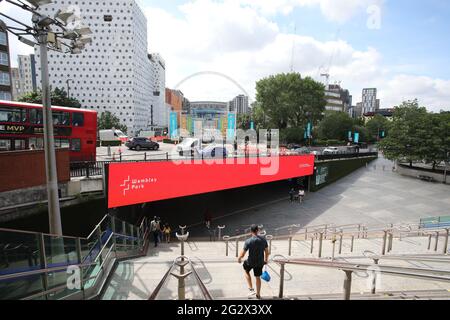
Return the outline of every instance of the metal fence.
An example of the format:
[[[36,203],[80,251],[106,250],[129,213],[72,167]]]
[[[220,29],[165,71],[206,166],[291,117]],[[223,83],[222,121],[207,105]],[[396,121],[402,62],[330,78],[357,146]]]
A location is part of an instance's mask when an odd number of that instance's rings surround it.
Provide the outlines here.
[[[105,165],[111,163],[123,163],[146,162],[151,162],[178,161],[193,159],[199,159],[199,157],[185,157],[173,156],[169,153],[156,155],[157,157],[143,153],[141,159],[134,159],[136,155],[129,156],[125,155],[120,155],[113,160],[88,162],[75,162],[70,164],[71,178],[80,178],[84,177],[89,178],[95,176],[103,176]],[[370,152],[368,153],[345,153],[315,156],[318,161],[330,160],[348,159],[379,156],[377,152]],[[241,155],[234,155],[233,158],[254,158],[275,156],[277,155],[263,154],[243,154]],[[279,155],[283,157],[305,155],[307,154],[291,154],[289,155]],[[202,154],[201,159],[216,159],[218,158],[204,157]]]

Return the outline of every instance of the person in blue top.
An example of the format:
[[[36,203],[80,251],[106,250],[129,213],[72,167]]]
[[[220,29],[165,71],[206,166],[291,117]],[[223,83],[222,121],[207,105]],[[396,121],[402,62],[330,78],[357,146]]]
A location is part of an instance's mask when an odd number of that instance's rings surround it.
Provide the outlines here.
[[[244,261],[243,266],[245,273],[245,277],[248,284],[249,292],[249,297],[256,296],[257,299],[261,299],[261,275],[262,275],[264,266],[268,263],[269,257],[268,243],[264,237],[258,235],[259,231],[259,227],[255,225],[252,225],[251,230],[251,237],[245,242],[244,247],[238,259],[239,264],[241,264],[248,251],[248,259]],[[252,279],[250,273],[252,269],[256,280],[256,293],[253,287]]]

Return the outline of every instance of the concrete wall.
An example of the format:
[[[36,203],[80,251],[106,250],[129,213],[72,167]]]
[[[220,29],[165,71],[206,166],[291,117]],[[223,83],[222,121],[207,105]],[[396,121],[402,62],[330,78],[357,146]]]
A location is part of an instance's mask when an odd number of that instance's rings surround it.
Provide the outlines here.
[[[366,158],[361,158],[341,160],[319,161],[315,163],[315,172],[310,181],[311,182],[311,186],[310,190],[313,192],[317,191],[329,185],[346,176],[369,163],[378,158],[376,157],[364,157]]]
[[[2,192],[41,186],[46,184],[45,160],[44,151],[39,150],[35,151],[26,151],[4,152],[0,153],[0,193]],[[60,149],[56,151],[56,156],[58,176],[59,183],[65,183],[70,181],[69,149]]]

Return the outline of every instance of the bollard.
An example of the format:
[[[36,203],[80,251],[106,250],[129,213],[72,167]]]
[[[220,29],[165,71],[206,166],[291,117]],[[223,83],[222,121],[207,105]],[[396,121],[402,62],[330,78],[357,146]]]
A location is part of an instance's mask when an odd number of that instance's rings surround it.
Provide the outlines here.
[[[351,294],[352,277],[352,273],[354,272],[350,271],[344,270],[345,274],[344,283],[344,300],[350,300]]]
[[[436,233],[435,247],[434,251],[437,252],[438,250],[439,235],[439,231],[437,232]]]
[[[229,252],[229,238],[231,237],[227,236],[224,236],[224,240],[226,244],[226,255],[228,258]]]
[[[351,240],[351,253],[353,253],[354,249],[354,243],[355,237],[356,236],[352,235]]]
[[[188,227],[186,226],[179,226],[179,227],[181,230],[181,234],[184,235],[185,233],[185,229]]]
[[[305,228],[305,242],[307,240],[308,234],[308,228]]]
[[[387,236],[387,231],[385,230],[384,232],[382,246],[382,255],[384,256],[386,253]]]
[[[432,236],[430,233],[428,236],[428,250],[432,250],[431,249]]]
[[[219,229],[218,236],[219,242],[222,238],[221,239],[222,230],[225,229],[225,225],[221,226],[218,226],[218,231]]]
[[[343,238],[343,234],[341,231],[340,237],[339,250],[339,254],[342,254]]]
[[[332,240],[332,261],[333,261],[335,257],[335,252],[336,240],[334,237]]]
[[[311,249],[310,253],[313,254],[314,242],[314,237],[311,237]]]
[[[284,284],[285,268],[285,264],[281,264],[280,271],[280,280],[279,295],[279,299],[283,299],[284,292]]]
[[[376,294],[376,287],[377,277],[377,273],[374,269],[373,274],[373,275],[371,287],[371,292],[372,294]],[[379,264],[379,259],[372,259],[374,260],[374,264],[377,265]]]
[[[267,241],[268,239],[269,243],[269,255],[272,254],[272,244],[273,236],[271,235],[267,235],[266,238]]]
[[[238,250],[239,252],[238,247],[239,243],[239,239],[237,239],[236,242],[236,258],[240,257],[239,256],[239,253]]]
[[[292,254],[292,242],[293,238],[291,235],[289,238],[289,242],[288,255],[291,256]]]
[[[389,241],[388,248],[388,252],[391,252],[393,247],[393,243],[394,235],[392,231],[389,235]]]
[[[358,240],[361,236],[361,224],[359,224],[358,227]]]
[[[322,256],[322,252],[323,236],[323,232],[320,232],[319,241],[319,248],[318,257],[321,258]]]
[[[446,255],[447,253],[448,248],[449,236],[449,229],[446,229],[446,232],[444,245],[443,254]]]

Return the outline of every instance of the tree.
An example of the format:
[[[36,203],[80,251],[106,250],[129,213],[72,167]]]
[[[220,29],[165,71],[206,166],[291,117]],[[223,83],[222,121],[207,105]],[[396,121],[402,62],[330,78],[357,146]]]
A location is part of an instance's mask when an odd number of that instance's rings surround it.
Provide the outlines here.
[[[127,133],[127,129],[126,125],[121,124],[119,118],[110,112],[106,111],[101,114],[98,119],[98,126],[99,130],[103,130],[116,129],[120,130],[124,133],[126,134]]]
[[[393,120],[389,127],[389,135],[380,143],[380,147],[383,151],[386,157],[391,160],[408,161],[412,167],[413,161],[421,161],[430,157],[430,151],[433,154],[432,149],[436,147],[436,143],[432,137],[433,134],[431,118],[424,107],[419,107],[418,99],[404,102],[394,111]]]
[[[316,123],[322,118],[322,114],[325,109],[326,104],[324,86],[308,77],[302,78],[299,73],[284,73],[271,76],[258,81],[256,85],[257,92],[256,97],[257,105],[264,114],[265,121],[270,128],[283,130],[289,128],[305,128],[308,121]]]
[[[252,116],[249,114],[238,114],[237,117],[237,125],[238,129],[241,129],[246,130],[250,129],[252,120]]]
[[[347,140],[349,131],[352,131],[354,124],[353,120],[348,114],[344,112],[326,111],[324,118],[320,123],[318,129],[319,138],[322,140],[331,140],[331,139],[343,141]]]
[[[74,98],[68,98],[67,93],[64,89],[56,88],[51,92],[51,102],[52,106],[58,106],[76,108],[81,108],[81,104],[78,100]],[[42,104],[42,90],[37,90],[39,91],[34,91],[26,94],[19,99],[20,102],[33,103],[38,104]]]
[[[365,127],[367,128],[368,132],[368,141],[372,142],[374,141],[378,141],[381,136],[381,132],[384,131],[385,133],[385,137],[387,134],[387,130],[389,125],[389,121],[384,117],[378,114],[368,121]]]

